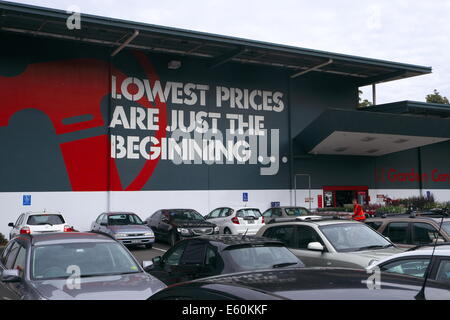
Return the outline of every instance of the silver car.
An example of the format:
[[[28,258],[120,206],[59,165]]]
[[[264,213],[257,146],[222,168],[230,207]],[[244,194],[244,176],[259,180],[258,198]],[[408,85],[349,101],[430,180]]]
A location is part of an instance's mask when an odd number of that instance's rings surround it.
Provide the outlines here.
[[[127,212],[109,212],[107,213],[103,213],[91,224],[91,231],[108,234],[125,245],[143,245],[147,248],[152,248],[152,246],[155,241],[155,236],[153,232],[135,213]]]
[[[146,273],[127,249],[120,243],[104,235],[93,233],[52,233],[54,234],[22,235],[11,240],[2,253],[0,260],[0,291],[2,297],[31,300],[66,300],[70,299],[85,300],[138,300],[147,299],[156,292],[166,287],[161,281]]]
[[[275,222],[267,225],[260,229],[257,235],[280,240],[308,267],[333,267],[366,268],[369,264],[391,255],[404,251],[404,249],[397,248],[394,244],[371,228],[362,223],[349,220],[330,219],[321,217],[316,217],[306,220],[301,217],[290,219],[281,219],[281,222]]]

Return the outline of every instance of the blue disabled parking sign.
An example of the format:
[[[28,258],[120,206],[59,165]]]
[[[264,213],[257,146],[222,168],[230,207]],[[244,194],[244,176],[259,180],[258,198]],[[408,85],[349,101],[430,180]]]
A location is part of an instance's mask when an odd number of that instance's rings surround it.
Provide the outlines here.
[[[243,193],[243,202],[248,202],[248,193],[244,192],[246,193]]]
[[[23,195],[23,206],[30,206],[31,204],[31,195]]]

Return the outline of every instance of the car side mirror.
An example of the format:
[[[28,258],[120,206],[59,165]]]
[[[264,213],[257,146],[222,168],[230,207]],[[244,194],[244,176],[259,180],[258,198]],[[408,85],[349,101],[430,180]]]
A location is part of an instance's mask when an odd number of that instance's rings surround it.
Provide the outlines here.
[[[19,270],[13,269],[6,269],[5,271],[4,269],[0,276],[0,281],[6,283],[20,282],[21,280],[19,272]]]
[[[162,257],[160,256],[156,256],[158,257],[154,257],[151,262],[152,262],[152,265],[156,265],[155,266],[163,264],[162,263]]]
[[[317,242],[310,242],[307,247],[308,250],[314,251],[318,251],[323,252],[325,249],[323,245],[321,243]]]
[[[10,222],[12,223],[8,223],[8,227],[14,227],[14,223]]]

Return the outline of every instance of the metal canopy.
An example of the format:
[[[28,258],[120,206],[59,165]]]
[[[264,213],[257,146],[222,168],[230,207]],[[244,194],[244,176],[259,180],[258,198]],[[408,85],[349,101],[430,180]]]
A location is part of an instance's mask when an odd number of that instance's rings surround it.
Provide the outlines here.
[[[380,112],[385,113],[404,114],[419,115],[428,116],[432,116],[444,118],[450,118],[450,105],[421,102],[411,101],[403,101],[391,103],[372,106],[365,108],[361,109],[361,111]]]
[[[170,53],[182,56],[186,55],[209,59],[210,67],[214,68],[227,63],[238,63],[262,65],[287,69],[293,75],[302,74],[302,71],[324,72],[354,78],[356,83],[361,86],[431,73],[431,68],[420,66],[346,55],[277,44],[191,31],[83,14],[81,18],[81,30],[69,30],[66,26],[66,21],[69,16],[65,11],[7,2],[0,2],[0,28],[2,32],[26,34],[42,37],[56,38],[93,43],[111,47],[113,51],[124,45],[124,41],[131,38],[133,34],[139,33],[130,43],[126,43],[126,47],[156,52]]]
[[[379,156],[392,153],[450,140],[450,119],[428,118],[424,122],[424,117],[420,116],[358,111],[354,110],[328,109],[323,113],[299,134],[295,137],[294,142],[301,153],[306,154],[346,155],[369,156]]]

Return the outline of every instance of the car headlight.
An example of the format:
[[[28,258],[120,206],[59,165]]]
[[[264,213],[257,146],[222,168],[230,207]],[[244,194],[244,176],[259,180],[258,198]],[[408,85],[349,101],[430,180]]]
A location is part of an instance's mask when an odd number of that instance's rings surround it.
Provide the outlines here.
[[[114,237],[117,238],[122,238],[127,237],[127,234],[123,233],[118,233],[114,234]]]
[[[219,228],[217,225],[214,229],[215,234],[216,233],[219,233]]]
[[[144,237],[145,236],[153,237],[154,236],[153,232],[146,232],[148,233],[144,233]]]
[[[183,228],[177,228],[177,231],[183,235],[190,235],[191,233],[189,229]]]

